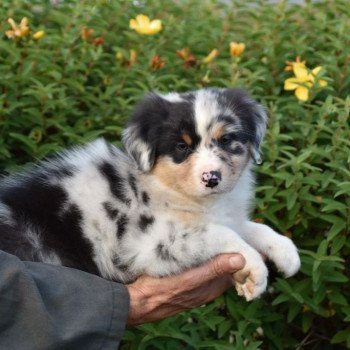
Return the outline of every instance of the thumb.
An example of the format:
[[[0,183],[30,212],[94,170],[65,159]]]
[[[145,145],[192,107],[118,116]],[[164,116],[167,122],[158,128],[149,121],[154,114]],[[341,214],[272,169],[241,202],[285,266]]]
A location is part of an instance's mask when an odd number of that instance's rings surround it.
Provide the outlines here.
[[[217,256],[212,260],[208,264],[206,271],[206,279],[211,280],[223,276],[223,275],[232,274],[243,268],[245,264],[245,260],[243,256],[239,254],[222,254]]]

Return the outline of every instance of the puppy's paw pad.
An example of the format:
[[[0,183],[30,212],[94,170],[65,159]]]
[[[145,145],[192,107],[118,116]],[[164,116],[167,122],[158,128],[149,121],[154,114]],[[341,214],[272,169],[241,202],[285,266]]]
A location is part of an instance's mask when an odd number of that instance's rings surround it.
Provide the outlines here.
[[[250,271],[246,271],[245,269],[237,271],[233,276],[234,277],[234,281],[240,284],[244,284],[248,278],[250,274]]]
[[[250,268],[246,266],[239,274],[235,273],[233,277],[234,279],[234,284],[237,291],[238,295],[244,296],[247,301],[249,301],[260,296],[266,289],[267,285],[267,276],[268,274],[266,266],[262,263],[261,266],[249,269]]]

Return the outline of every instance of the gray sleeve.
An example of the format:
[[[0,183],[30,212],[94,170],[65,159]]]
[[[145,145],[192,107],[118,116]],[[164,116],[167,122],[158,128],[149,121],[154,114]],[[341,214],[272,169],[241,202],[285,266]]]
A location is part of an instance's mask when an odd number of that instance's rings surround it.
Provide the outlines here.
[[[13,350],[68,350],[117,349],[125,328],[129,306],[129,297],[127,289],[124,285],[105,280],[97,276],[73,269],[40,263],[22,262],[16,257],[0,251],[0,349]]]

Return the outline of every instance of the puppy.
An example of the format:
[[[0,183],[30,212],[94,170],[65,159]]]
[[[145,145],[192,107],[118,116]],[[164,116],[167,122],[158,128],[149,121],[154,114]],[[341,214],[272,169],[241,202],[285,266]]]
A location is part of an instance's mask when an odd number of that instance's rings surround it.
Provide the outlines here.
[[[187,93],[149,94],[136,108],[123,135],[125,153],[102,139],[62,153],[21,174],[15,174],[3,180],[0,189],[0,248],[23,259],[73,267],[127,284],[141,275],[164,276],[177,273],[202,263],[221,253],[241,253],[246,259],[245,268],[235,275],[234,282],[237,292],[248,300],[258,297],[266,289],[268,272],[261,255],[273,261],[279,270],[287,277],[296,273],[300,266],[298,252],[291,240],[278,234],[266,225],[249,221],[249,213],[253,198],[254,179],[252,173],[252,162],[260,162],[259,149],[265,132],[267,116],[261,105],[249,98],[244,91],[236,89],[205,89]]]

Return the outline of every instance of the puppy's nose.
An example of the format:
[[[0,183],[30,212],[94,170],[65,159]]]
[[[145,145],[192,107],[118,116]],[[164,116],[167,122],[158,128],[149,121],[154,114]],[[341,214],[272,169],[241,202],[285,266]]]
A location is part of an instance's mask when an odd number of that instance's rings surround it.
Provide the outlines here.
[[[221,180],[221,172],[219,171],[211,171],[209,172],[203,172],[202,177],[202,182],[205,183],[206,187],[213,188],[217,186]]]

